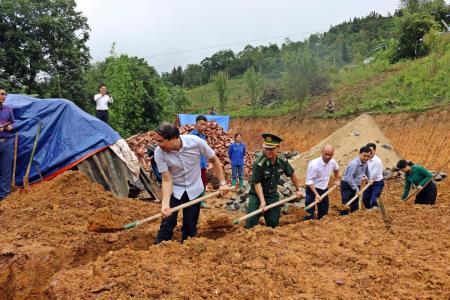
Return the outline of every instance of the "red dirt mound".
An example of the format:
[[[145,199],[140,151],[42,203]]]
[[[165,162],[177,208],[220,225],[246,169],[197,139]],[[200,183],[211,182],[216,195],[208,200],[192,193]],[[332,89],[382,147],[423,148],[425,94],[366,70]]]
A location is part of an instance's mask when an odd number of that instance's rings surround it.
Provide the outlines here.
[[[300,222],[275,229],[259,227],[247,232],[242,228],[215,241],[201,238],[191,240],[182,245],[172,242],[142,250],[125,249],[109,253],[96,261],[74,269],[62,271],[53,277],[45,292],[46,297],[59,299],[76,298],[88,299],[99,298],[167,298],[171,299],[206,298],[245,299],[251,298],[348,299],[381,298],[385,299],[424,298],[447,299],[450,295],[450,270],[448,266],[450,239],[449,217],[450,213],[450,198],[441,192],[448,189],[448,183],[443,182],[440,187],[438,204],[434,206],[417,206],[410,203],[403,203],[398,200],[401,190],[400,184],[391,184],[389,192],[383,195],[393,221],[393,234],[387,234],[378,211],[360,211],[347,217],[330,216],[320,221]]]
[[[153,242],[153,238],[146,233],[143,228],[130,231],[111,234],[100,234],[87,231],[88,221],[99,211],[107,209],[114,215],[116,219],[124,223],[153,214],[159,210],[157,206],[129,199],[118,199],[98,185],[88,180],[86,176],[78,172],[67,172],[52,181],[41,184],[31,189],[28,194],[20,193],[15,193],[0,203],[0,227],[2,231],[0,238],[0,293],[3,298],[36,298],[41,296],[40,289],[54,273],[62,269],[83,265],[110,251],[127,247],[135,249],[145,249]]]

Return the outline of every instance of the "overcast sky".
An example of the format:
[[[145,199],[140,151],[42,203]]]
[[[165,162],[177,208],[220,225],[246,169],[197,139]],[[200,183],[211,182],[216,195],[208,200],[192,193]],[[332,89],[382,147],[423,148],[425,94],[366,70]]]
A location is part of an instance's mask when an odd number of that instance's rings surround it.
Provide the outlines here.
[[[79,9],[88,19],[88,23],[91,29],[88,45],[94,62],[107,57],[113,41],[117,43],[116,52],[143,57],[160,72],[169,71],[176,65],[180,65],[184,68],[188,63],[198,63],[204,58],[222,49],[231,49],[236,52],[241,51],[246,44],[259,45],[267,45],[271,43],[281,44],[287,37],[295,41],[304,39],[312,33],[327,31],[330,25],[335,25],[354,17],[362,17],[374,11],[385,15],[389,12],[393,13],[399,5],[398,0],[280,0],[137,0],[76,0]],[[200,50],[194,49],[209,48]]]

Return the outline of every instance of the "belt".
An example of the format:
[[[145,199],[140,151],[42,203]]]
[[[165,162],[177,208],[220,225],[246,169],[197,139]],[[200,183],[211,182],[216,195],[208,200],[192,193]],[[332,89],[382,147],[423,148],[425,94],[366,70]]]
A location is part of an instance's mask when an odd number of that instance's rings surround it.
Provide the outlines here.
[[[0,138],[0,143],[6,142],[8,139],[9,138]]]

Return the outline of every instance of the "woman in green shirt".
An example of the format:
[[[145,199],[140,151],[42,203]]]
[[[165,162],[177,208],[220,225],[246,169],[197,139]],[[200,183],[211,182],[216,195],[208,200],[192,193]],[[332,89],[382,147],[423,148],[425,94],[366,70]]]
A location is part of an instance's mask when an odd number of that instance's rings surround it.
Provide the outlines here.
[[[405,185],[402,200],[405,200],[408,196],[412,184],[413,185],[417,185],[419,190],[416,196],[415,204],[427,204],[432,205],[435,203],[437,195],[437,188],[435,183],[432,179],[432,175],[430,171],[421,166],[405,160],[399,160],[396,167],[405,173]],[[425,186],[426,183],[431,180],[431,182]]]

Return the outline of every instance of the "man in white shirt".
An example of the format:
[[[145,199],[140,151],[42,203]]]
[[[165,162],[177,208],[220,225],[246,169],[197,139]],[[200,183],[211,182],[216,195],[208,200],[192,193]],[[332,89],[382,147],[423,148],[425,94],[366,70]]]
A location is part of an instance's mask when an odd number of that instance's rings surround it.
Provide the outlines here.
[[[372,152],[369,158],[368,163],[368,168],[371,180],[373,180],[373,184],[366,190],[364,191],[363,196],[363,203],[366,209],[369,209],[378,207],[376,200],[380,196],[384,186],[383,168],[383,164],[380,158],[376,154],[376,143],[368,143],[366,146],[370,148]]]
[[[172,212],[171,208],[190,201],[204,195],[204,188],[200,174],[200,157],[203,156],[211,162],[215,173],[220,182],[220,191],[222,195],[226,194],[228,191],[221,163],[213,150],[207,145],[206,141],[194,135],[180,135],[178,128],[174,125],[167,123],[162,123],[156,131],[155,140],[159,145],[155,150],[154,156],[159,171],[162,177],[162,206],[161,210],[163,217],[155,242],[157,244],[163,241],[171,240],[173,235],[173,231],[177,223],[177,218],[178,212]],[[184,209],[183,208],[182,241],[190,237],[195,237],[197,233],[197,226],[200,210],[200,202]]]
[[[334,174],[335,184],[339,186],[340,182],[339,167],[337,163],[333,158],[334,152],[334,147],[330,145],[326,145],[322,148],[321,157],[311,160],[308,165],[307,171],[306,184],[307,186],[305,204],[307,206],[316,200],[320,199],[321,195],[328,191],[328,186],[331,173],[332,171]],[[329,203],[329,197],[327,196],[317,204],[318,213],[318,220],[328,213]],[[312,219],[314,218],[315,207],[308,210],[309,216],[305,216],[305,220]]]
[[[106,85],[102,84],[99,87],[99,94],[94,95],[94,100],[96,103],[96,117],[106,123],[108,123],[108,107],[109,103],[113,103],[113,99],[109,93],[108,94]]]

